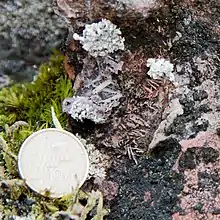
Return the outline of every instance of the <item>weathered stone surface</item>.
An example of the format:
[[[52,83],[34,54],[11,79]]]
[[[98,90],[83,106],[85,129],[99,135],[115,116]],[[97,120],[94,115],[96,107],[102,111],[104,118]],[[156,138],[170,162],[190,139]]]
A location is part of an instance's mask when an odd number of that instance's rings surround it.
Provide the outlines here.
[[[0,89],[4,87],[9,85],[11,80],[10,79],[7,75],[0,74]]]
[[[66,30],[64,22],[59,18],[54,13],[51,5],[52,1],[36,0],[38,1],[24,0],[26,1],[18,0],[14,0],[10,1],[1,1],[0,4],[0,74],[7,74],[18,80],[21,79],[32,79],[32,77],[35,73],[37,66],[47,59],[49,54],[51,53],[51,49],[56,47],[60,44],[64,37],[65,30]]]

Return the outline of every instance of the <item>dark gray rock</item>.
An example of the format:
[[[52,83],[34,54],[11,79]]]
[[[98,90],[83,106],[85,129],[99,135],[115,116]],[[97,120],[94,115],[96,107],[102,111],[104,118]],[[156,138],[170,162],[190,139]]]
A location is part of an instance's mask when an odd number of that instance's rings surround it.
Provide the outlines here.
[[[0,73],[0,89],[9,85],[10,83],[10,78],[6,75],[4,75]]]
[[[52,4],[51,6],[52,0],[47,1],[41,0],[31,1],[33,0],[13,0],[7,1],[5,0],[0,2],[0,74],[4,74],[11,75],[14,79],[19,80],[27,79],[31,80],[36,71],[36,67],[47,59],[51,52],[51,49],[59,46],[64,36],[66,30],[65,27],[65,23],[53,13]]]

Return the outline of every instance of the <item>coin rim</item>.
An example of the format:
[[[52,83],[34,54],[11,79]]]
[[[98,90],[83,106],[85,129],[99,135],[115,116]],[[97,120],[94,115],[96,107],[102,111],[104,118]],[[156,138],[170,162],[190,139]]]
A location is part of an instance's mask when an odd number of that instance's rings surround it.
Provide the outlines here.
[[[84,146],[80,140],[73,134],[65,130],[54,128],[45,128],[47,129],[42,129],[31,134],[22,144],[19,150],[18,157],[18,172],[21,177],[29,187],[30,188],[34,191],[42,195],[45,195],[43,194],[29,183],[28,182],[25,178],[22,171],[21,164],[22,158],[21,160],[22,153],[24,150],[25,145],[35,136],[41,133],[43,133],[51,131],[57,131],[61,133],[64,133],[70,136],[76,140],[81,147],[84,152],[84,153],[86,156],[86,163],[87,161],[86,171],[84,175],[84,177],[79,184],[79,187],[81,187],[86,180],[88,176],[89,172],[89,157],[87,152]],[[50,196],[50,197],[57,198],[61,197],[69,193],[65,193],[61,195],[56,195],[56,193],[52,192],[52,193]]]

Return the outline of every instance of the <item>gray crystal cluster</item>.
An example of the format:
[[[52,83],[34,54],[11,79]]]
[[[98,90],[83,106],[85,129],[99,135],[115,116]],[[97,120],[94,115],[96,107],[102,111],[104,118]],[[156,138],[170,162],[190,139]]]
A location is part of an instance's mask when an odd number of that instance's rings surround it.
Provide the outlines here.
[[[124,41],[125,39],[121,36],[122,34],[120,30],[111,21],[104,19],[101,20],[101,21],[97,23],[87,24],[86,23],[85,28],[83,31],[83,35],[82,37],[80,36],[76,33],[74,33],[73,37],[75,40],[79,40],[85,50],[89,52],[89,54],[95,57],[101,56],[102,57],[112,53],[118,50],[124,50]]]

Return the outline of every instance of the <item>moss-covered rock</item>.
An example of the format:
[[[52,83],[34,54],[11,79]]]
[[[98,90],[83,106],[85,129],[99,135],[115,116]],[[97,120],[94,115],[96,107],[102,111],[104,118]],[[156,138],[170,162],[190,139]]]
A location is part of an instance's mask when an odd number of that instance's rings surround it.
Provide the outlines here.
[[[15,216],[26,216],[30,219],[61,219],[68,216],[75,216],[79,219],[86,219],[87,215],[96,207],[96,211],[93,215],[96,220],[102,219],[106,212],[103,208],[103,201],[101,192],[84,193],[78,190],[72,194],[58,199],[50,199],[50,192],[46,192],[44,197],[36,193],[31,191],[19,177],[17,166],[17,157],[20,147],[25,139],[34,132],[40,129],[53,127],[52,107],[62,127],[66,129],[67,123],[67,117],[62,111],[62,102],[64,98],[73,96],[72,83],[64,74],[63,62],[64,58],[63,55],[55,51],[48,63],[42,65],[38,74],[33,82],[22,84],[14,84],[7,88],[3,88],[0,92],[0,124],[1,128],[0,139],[0,150],[1,148],[0,158],[1,175],[0,190],[0,216],[4,219],[11,219]],[[84,205],[81,204],[81,198],[84,202]]]

